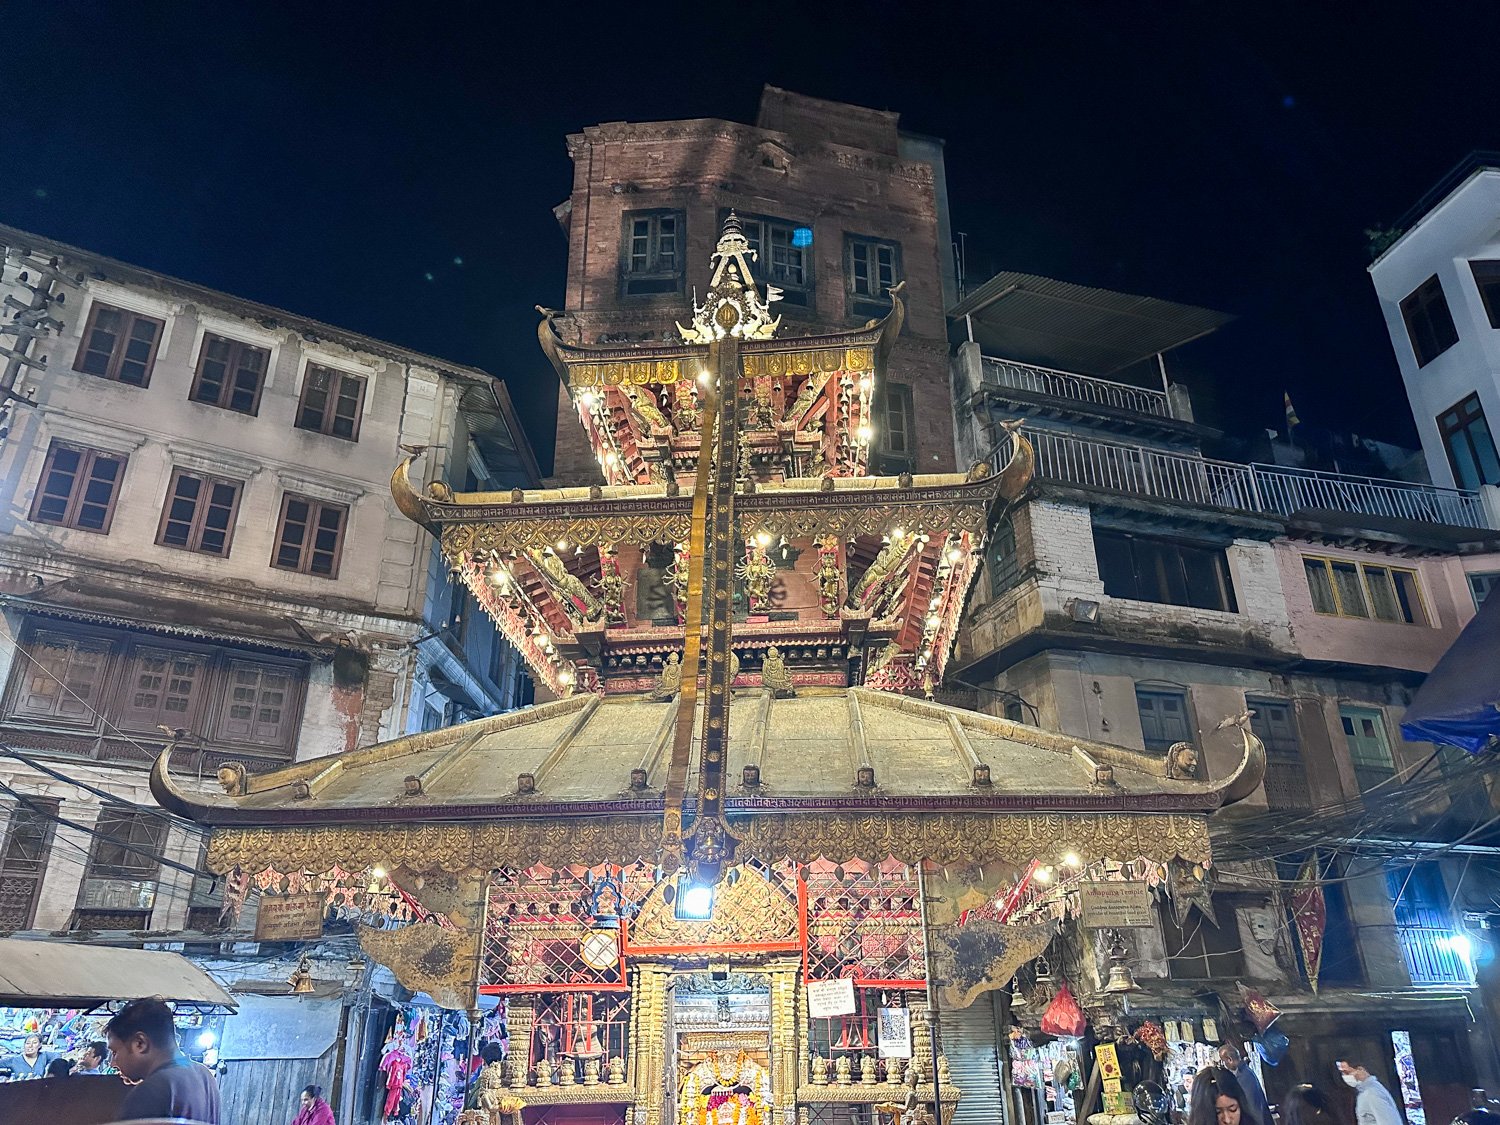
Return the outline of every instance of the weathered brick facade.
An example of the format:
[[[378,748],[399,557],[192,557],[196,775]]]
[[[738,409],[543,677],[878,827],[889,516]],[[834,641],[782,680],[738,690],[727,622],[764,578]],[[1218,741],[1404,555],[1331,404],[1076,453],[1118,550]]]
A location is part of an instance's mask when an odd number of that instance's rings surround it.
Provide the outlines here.
[[[597,125],[567,139],[576,172],[571,198],[557,210],[570,240],[565,329],[579,342],[619,344],[676,337],[673,321],[688,319],[694,286],[704,284],[724,213],[781,220],[812,232],[812,243],[804,251],[808,274],[804,305],[779,302],[785,336],[864,324],[872,310],[852,307],[849,259],[851,235],[898,246],[897,275],[906,281],[907,324],[889,365],[890,380],[910,387],[914,412],[912,470],[926,472],[952,470],[954,460],[944,307],[943,264],[949,248],[939,220],[944,196],[941,165],[902,153],[941,151],[931,141],[909,146],[897,128],[897,114],[812,99],[767,86],[755,126],[713,119]],[[675,251],[676,277],[661,283],[669,292],[627,294],[629,214],[650,213],[681,216]],[[594,482],[600,475],[565,389],[560,389],[555,476],[564,483]]]

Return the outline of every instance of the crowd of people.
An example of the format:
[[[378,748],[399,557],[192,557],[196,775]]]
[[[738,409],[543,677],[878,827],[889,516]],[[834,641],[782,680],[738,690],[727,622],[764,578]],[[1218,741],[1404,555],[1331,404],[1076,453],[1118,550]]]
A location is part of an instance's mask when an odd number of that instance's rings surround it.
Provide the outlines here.
[[[116,1120],[176,1119],[200,1125],[221,1125],[221,1110],[217,1077],[212,1069],[189,1058],[180,1047],[172,1008],[162,999],[150,998],[129,1002],[104,1027],[105,1039],[88,1043],[75,1060],[43,1049],[41,1035],[28,1035],[19,1053],[0,1060],[0,1069],[9,1070],[15,1079],[68,1078],[79,1075],[117,1074],[127,1086]],[[320,1086],[305,1086],[291,1125],[335,1125],[334,1116]]]

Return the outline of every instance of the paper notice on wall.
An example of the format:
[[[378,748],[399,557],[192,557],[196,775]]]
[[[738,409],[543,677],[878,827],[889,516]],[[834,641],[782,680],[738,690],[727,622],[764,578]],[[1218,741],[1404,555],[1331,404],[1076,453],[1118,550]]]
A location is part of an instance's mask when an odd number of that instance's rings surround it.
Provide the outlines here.
[[[809,982],[807,992],[809,1015],[815,1019],[854,1014],[856,1010],[853,978]]]
[[[909,1009],[881,1007],[878,1014],[878,1055],[882,1058],[912,1058],[912,1042]]]

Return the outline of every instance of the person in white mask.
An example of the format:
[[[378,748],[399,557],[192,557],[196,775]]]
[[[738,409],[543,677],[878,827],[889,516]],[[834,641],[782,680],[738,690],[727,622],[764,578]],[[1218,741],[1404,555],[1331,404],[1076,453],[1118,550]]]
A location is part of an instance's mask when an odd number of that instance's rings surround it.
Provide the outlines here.
[[[1336,1066],[1344,1083],[1356,1091],[1355,1117],[1357,1125],[1404,1125],[1402,1114],[1392,1096],[1378,1080],[1370,1074],[1366,1067],[1356,1062],[1338,1061]]]

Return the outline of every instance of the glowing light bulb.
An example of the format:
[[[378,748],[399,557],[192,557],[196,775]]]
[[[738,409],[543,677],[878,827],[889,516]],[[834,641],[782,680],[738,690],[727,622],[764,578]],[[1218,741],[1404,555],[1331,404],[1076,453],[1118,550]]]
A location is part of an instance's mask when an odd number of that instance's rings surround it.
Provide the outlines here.
[[[892,538],[898,540],[904,538],[906,534],[904,528],[896,527],[891,533]]]
[[[1077,853],[1070,851],[1064,855],[1062,862],[1064,866],[1072,868],[1077,868],[1081,866],[1081,861]]]
[[[564,670],[559,673],[559,682],[564,685],[569,685],[573,683],[574,677],[571,671]]]
[[[927,625],[929,628],[936,629],[941,623],[941,617],[937,614],[932,614],[927,619]]]
[[[606,454],[605,460],[606,464],[612,467],[618,463],[618,455],[613,451],[611,451]]]
[[[857,435],[858,439],[861,444],[867,444],[871,441],[873,434],[872,428],[867,425],[861,425],[857,431]]]
[[[591,409],[595,405],[596,399],[592,392],[585,392],[580,397],[581,404],[587,409]]]
[[[382,879],[386,877],[387,873],[383,867],[377,866],[372,869],[371,874],[374,879]]]
[[[216,1038],[215,1033],[211,1030],[205,1030],[197,1036],[196,1043],[199,1049],[206,1050],[214,1045]]]
[[[960,548],[954,547],[949,550],[947,554],[947,559],[950,564],[957,564],[963,559],[963,552]]]
[[[567,538],[562,538],[557,541],[556,546],[557,550],[565,550],[569,545]]]
[[[710,382],[711,376],[709,372],[705,369],[701,369],[698,375],[698,382],[701,384],[706,386]]]
[[[1038,868],[1033,875],[1033,881],[1040,883],[1048,883],[1052,877],[1052,868]]]
[[[756,542],[760,547],[764,548],[770,545],[772,537],[767,531],[761,531],[756,534],[755,538]]]

